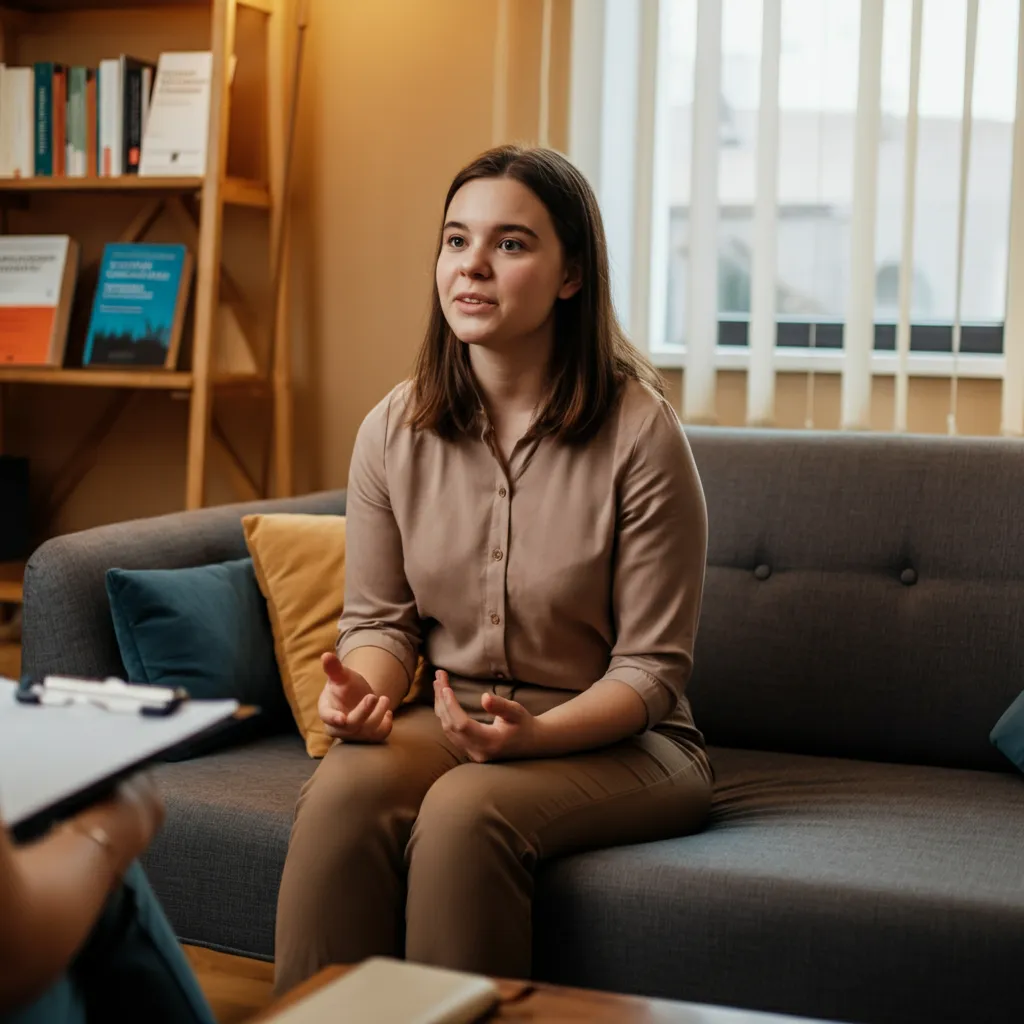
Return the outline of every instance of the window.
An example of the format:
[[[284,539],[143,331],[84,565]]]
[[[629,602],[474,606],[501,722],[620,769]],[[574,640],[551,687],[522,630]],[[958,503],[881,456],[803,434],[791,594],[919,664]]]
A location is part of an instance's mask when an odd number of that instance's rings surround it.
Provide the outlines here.
[[[577,0],[574,16],[603,18],[604,103],[599,124],[601,160],[583,169],[598,181],[603,211],[618,227],[610,233],[616,301],[632,332],[662,365],[691,365],[703,349],[718,366],[747,367],[758,330],[771,350],[766,373],[790,368],[840,371],[861,359],[867,375],[879,373],[1003,376],[1020,5],[1018,0],[753,0]],[[577,119],[571,128],[574,144],[589,128]],[[623,101],[622,76],[638,82]],[[582,81],[574,68],[574,100]]]

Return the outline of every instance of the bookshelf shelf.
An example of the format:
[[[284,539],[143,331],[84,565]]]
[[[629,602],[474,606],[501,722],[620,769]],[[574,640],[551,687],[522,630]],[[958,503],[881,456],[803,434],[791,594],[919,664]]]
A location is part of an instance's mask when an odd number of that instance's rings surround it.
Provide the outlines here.
[[[150,9],[176,7],[210,7],[214,0],[3,0],[1,7],[20,12],[31,14],[41,14],[66,13],[70,11]],[[256,6],[264,11],[273,1],[251,4],[244,0],[239,0],[240,6]]]
[[[142,370],[131,369],[119,370],[67,367],[0,367],[0,383],[12,383],[84,387],[179,391],[191,390],[195,376],[190,371]],[[239,373],[221,373],[212,375],[210,381],[213,386],[221,390],[262,393],[267,391],[272,382],[264,375]]]
[[[0,178],[0,193],[69,192],[140,193],[171,193],[184,194],[201,192],[205,181],[200,177],[143,177],[136,175],[122,175],[117,177],[58,177]],[[225,178],[222,190],[222,201],[227,204],[267,209],[272,205],[268,187],[264,183],[235,178]]]
[[[80,368],[34,367],[0,367],[0,382],[11,383],[116,388],[134,388],[152,390],[185,390],[192,387],[193,376],[190,372],[178,371],[108,370]]]

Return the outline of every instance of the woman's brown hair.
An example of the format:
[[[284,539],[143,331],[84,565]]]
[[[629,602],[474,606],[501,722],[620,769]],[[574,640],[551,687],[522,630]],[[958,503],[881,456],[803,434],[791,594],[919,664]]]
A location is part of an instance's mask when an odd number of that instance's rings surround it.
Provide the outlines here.
[[[581,271],[582,286],[573,297],[555,303],[555,331],[548,398],[534,422],[534,432],[571,442],[585,441],[603,424],[627,379],[636,379],[662,395],[665,385],[657,371],[626,337],[616,317],[611,300],[607,246],[597,198],[585,177],[563,155],[549,149],[502,146],[483,153],[454,177],[445,199],[442,225],[453,197],[465,183],[480,178],[509,177],[528,187],[547,208],[569,264],[575,263]],[[476,423],[480,404],[466,345],[457,338],[446,321],[435,282],[427,331],[416,361],[409,421],[413,429],[431,429],[448,440],[470,432]],[[439,238],[435,262],[443,240]]]

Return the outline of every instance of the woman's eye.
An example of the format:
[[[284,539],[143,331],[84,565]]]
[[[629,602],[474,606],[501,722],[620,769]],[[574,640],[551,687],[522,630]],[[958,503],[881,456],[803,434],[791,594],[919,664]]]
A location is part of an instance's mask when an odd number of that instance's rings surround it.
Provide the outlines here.
[[[501,249],[506,252],[517,252],[523,249],[523,246],[521,242],[515,239],[508,238],[501,241],[500,246]]]
[[[462,236],[453,235],[448,238],[447,243],[449,247],[458,249],[464,247],[465,241]]]

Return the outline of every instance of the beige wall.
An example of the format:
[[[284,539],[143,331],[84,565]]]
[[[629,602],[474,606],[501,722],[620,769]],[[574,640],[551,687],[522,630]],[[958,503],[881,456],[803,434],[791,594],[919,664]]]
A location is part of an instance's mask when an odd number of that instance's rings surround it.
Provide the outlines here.
[[[344,486],[354,435],[363,416],[410,368],[424,324],[441,202],[454,171],[491,143],[498,0],[312,0],[296,149],[293,230],[297,491]],[[183,499],[186,402],[172,395],[139,395],[98,455],[98,463],[47,531],[63,532],[113,520],[177,509]],[[106,396],[93,392],[13,386],[4,392],[4,449],[32,457],[36,496],[43,502],[62,462],[102,413]],[[513,0],[509,35],[507,139],[537,141],[542,0]],[[166,45],[166,15],[133,15],[131,46],[121,14],[79,16],[56,53],[52,40],[19,39],[16,60],[62,59],[147,44],[144,57]],[[566,147],[571,0],[554,0],[551,144]],[[231,211],[232,229],[225,237],[225,255],[236,277],[255,282],[266,253],[250,211]],[[961,431],[996,434],[999,424],[999,384],[967,381],[961,389]],[[131,199],[91,203],[80,233],[92,257],[132,216]],[[943,432],[948,391],[946,381],[914,381],[911,393],[911,429]],[[224,404],[222,417],[237,446],[253,454],[264,430],[257,405],[240,399]],[[70,208],[59,201],[12,214],[12,230],[68,230]],[[807,389],[804,374],[779,378],[779,424],[802,427]],[[720,422],[740,425],[745,411],[745,376],[724,372],[719,379]],[[172,17],[175,47],[208,46],[203,12],[185,9]],[[838,426],[838,377],[819,376],[815,388],[815,426]],[[883,430],[891,423],[892,381],[875,381],[874,426]],[[234,497],[213,461],[207,500],[220,503]],[[670,391],[679,403],[680,373],[669,372]],[[257,308],[265,311],[265,296],[253,285]]]

